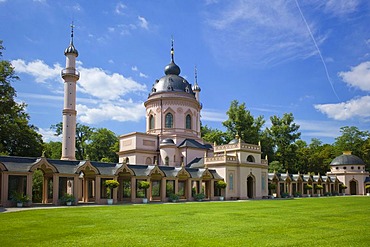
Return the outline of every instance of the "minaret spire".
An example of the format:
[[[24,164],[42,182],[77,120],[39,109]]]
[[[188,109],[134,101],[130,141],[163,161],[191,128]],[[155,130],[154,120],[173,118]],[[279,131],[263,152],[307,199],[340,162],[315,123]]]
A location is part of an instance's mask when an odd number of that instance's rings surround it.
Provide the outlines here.
[[[78,56],[78,52],[73,45],[73,41],[74,27],[72,21],[71,30],[71,38],[69,46],[65,49],[64,53],[66,57],[66,64],[65,69],[62,70],[61,75],[64,81],[64,98],[63,119],[63,129],[62,134],[63,138],[62,143],[62,160],[75,160],[75,146],[76,124],[76,117],[77,113],[76,108],[76,84],[80,77],[79,73],[76,69],[76,59]]]
[[[195,65],[195,71],[194,69],[195,77],[195,81],[193,86],[192,89],[195,93],[195,96],[198,102],[200,102],[200,99],[199,94],[201,90],[201,89],[198,84],[197,79],[198,75],[197,77],[197,68]]]
[[[70,44],[73,45],[73,41],[74,31],[74,26],[75,28],[73,21],[72,22],[70,26],[71,28],[71,39]]]
[[[174,62],[174,39],[172,35],[171,38],[171,62]]]

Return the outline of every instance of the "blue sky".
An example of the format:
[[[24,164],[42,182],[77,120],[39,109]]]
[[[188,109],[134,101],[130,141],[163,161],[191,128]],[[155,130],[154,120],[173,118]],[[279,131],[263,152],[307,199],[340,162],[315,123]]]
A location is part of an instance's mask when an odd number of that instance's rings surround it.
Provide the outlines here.
[[[27,110],[33,123],[39,128],[46,141],[55,140],[49,127],[62,120],[63,95],[63,83],[59,72],[65,65],[64,49],[68,46],[70,39],[70,24],[73,19],[75,26],[74,44],[79,52],[78,65],[81,77],[78,83],[77,107],[78,122],[95,127],[106,127],[119,135],[134,131],[145,132],[145,111],[143,103],[146,99],[154,81],[164,75],[163,69],[170,61],[171,36],[174,35],[175,61],[181,68],[181,73],[190,83],[194,83],[194,66],[198,71],[198,83],[201,88],[202,122],[212,127],[223,129],[222,121],[226,120],[226,112],[233,99],[243,102],[255,117],[263,114],[269,126],[269,116],[292,112],[302,134],[302,139],[309,142],[313,138],[319,138],[325,143],[332,143],[342,126],[356,126],[361,130],[370,130],[370,2],[366,0],[285,0],[263,1],[259,0],[239,1],[198,0],[184,1],[167,0],[149,1],[120,1],[24,0],[0,0],[0,36],[6,49],[3,58],[11,61],[21,79],[13,84],[18,94],[17,100],[28,104]]]

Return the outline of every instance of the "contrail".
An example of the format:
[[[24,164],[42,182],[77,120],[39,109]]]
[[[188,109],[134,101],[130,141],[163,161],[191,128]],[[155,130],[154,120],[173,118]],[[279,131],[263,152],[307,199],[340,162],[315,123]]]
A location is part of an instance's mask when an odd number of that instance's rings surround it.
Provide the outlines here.
[[[326,76],[329,82],[334,93],[338,100],[340,100],[339,97],[336,92],[334,88],[333,84],[329,75],[329,73],[325,62],[319,48],[315,39],[307,22],[299,5],[298,0],[295,0],[295,2],[303,20],[304,20],[306,26],[313,42],[317,50],[320,57],[326,73]]]

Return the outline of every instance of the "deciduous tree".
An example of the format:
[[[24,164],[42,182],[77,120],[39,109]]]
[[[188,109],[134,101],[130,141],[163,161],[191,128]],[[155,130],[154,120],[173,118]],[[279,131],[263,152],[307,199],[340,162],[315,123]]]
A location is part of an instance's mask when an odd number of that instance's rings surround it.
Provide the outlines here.
[[[41,135],[37,131],[37,127],[29,123],[29,116],[25,111],[26,104],[22,103],[18,103],[15,101],[16,93],[15,89],[11,85],[11,83],[19,79],[14,73],[14,69],[9,61],[4,60],[0,60],[0,152],[2,154],[14,156],[41,156],[43,143]],[[2,51],[4,48],[2,45],[2,41],[0,41],[0,59],[2,58]]]

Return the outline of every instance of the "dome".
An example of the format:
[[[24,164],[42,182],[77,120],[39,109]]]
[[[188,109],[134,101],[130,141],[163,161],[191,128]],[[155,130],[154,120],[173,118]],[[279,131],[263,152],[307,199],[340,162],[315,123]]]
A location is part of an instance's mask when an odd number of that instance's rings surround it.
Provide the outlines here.
[[[331,165],[365,165],[364,161],[362,159],[355,155],[352,155],[351,152],[344,152],[343,154],[339,156],[334,159],[333,160],[330,164]]]
[[[171,51],[171,59],[170,63],[166,66],[164,70],[165,76],[162,77],[154,82],[150,95],[163,92],[183,92],[192,95],[195,99],[195,93],[193,92],[191,84],[184,78],[180,76],[179,76],[181,71],[180,67],[174,62],[174,51],[172,46]]]
[[[235,137],[235,138],[228,143],[229,144],[235,144],[239,143],[239,141],[242,143],[244,143],[243,140],[242,141],[237,133]]]
[[[181,70],[179,66],[174,63],[174,61],[171,61],[170,64],[169,64],[166,66],[164,71],[166,75],[167,75],[171,74],[179,76],[178,75],[180,74]]]
[[[187,80],[182,77],[175,74],[169,74],[165,76],[156,81],[153,86],[152,91],[150,95],[157,93],[164,92],[182,92],[190,94],[194,96],[194,93],[190,85]]]
[[[77,58],[78,55],[78,52],[76,48],[74,46],[72,42],[71,42],[69,46],[65,49],[64,53],[65,55],[70,54],[75,54]]]
[[[197,91],[200,92],[201,90],[201,89],[197,83],[195,83],[192,88],[193,91]]]
[[[173,140],[174,139],[168,138],[164,139],[161,141],[161,144],[172,145],[174,145],[175,144]]]
[[[234,139],[232,140],[227,144],[235,144],[239,143],[239,140],[238,139]]]

